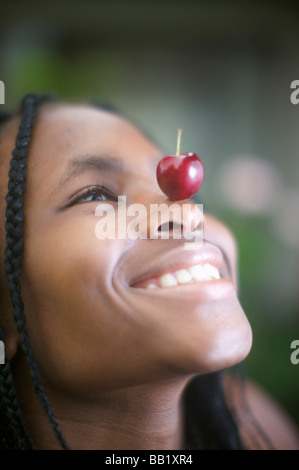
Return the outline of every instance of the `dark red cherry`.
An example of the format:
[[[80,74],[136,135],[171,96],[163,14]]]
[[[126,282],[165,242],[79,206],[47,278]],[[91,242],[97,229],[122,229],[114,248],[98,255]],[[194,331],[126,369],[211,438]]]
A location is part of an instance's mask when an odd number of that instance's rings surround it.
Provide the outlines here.
[[[199,157],[194,153],[188,152],[182,154],[165,156],[158,164],[156,174],[159,186],[163,193],[167,195],[169,199],[176,201],[187,199],[196,193],[202,184],[204,176],[204,170],[203,165]]]

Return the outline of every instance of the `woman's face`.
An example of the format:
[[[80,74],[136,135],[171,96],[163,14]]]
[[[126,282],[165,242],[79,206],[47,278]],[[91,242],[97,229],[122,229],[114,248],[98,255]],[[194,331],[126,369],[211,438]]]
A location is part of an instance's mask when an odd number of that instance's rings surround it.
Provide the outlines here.
[[[44,107],[37,119],[28,157],[25,202],[25,226],[22,292],[30,337],[35,357],[48,386],[70,393],[96,395],[99,390],[110,390],[221,369],[236,364],[245,358],[251,348],[251,329],[236,296],[236,257],[234,241],[230,233],[223,225],[204,213],[204,241],[201,248],[194,250],[184,250],[185,239],[148,239],[113,238],[101,240],[96,236],[95,227],[101,217],[95,215],[96,208],[110,203],[117,211],[117,195],[126,196],[126,204],[140,203],[149,210],[149,204],[171,203],[158,187],[156,180],[156,167],[162,152],[139,131],[125,120],[110,113],[84,106],[52,105]],[[209,262],[220,270],[225,279],[200,281],[165,287],[147,288],[148,284],[159,284],[161,276]],[[5,143],[8,163],[17,130],[16,125]],[[159,227],[149,218],[146,222],[148,231],[153,230],[159,233]],[[101,185],[108,189],[108,195],[100,190]],[[93,192],[85,195],[90,187]]]

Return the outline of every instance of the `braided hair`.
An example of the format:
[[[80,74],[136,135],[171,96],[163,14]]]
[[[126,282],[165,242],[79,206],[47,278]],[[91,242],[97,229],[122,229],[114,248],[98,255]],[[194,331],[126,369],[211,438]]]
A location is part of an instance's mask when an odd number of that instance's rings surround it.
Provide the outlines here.
[[[1,365],[0,384],[0,449],[31,449],[35,447],[26,428],[22,412],[18,400],[14,383],[10,361],[5,356],[5,361],[3,365]],[[0,125],[7,121],[11,118],[11,114],[7,112],[1,112],[0,117]],[[3,343],[5,339],[3,330],[0,324],[0,338]]]
[[[23,253],[24,235],[24,212],[23,207],[25,188],[27,158],[34,124],[39,106],[48,101],[53,101],[53,97],[46,95],[42,96],[29,94],[23,98],[21,105],[21,111],[22,117],[10,164],[8,190],[6,200],[7,204],[5,214],[6,245],[4,266],[14,313],[22,348],[25,355],[36,393],[62,449],[68,449],[69,447],[60,429],[44,389],[39,371],[33,355],[26,323],[20,283]],[[195,449],[242,449],[242,444],[239,437],[237,426],[227,406],[222,389],[221,372],[195,377],[187,386],[184,397],[186,420],[185,432],[189,443]],[[11,362],[5,357],[5,364],[0,366],[0,449],[35,449],[34,443],[28,431],[17,395],[13,377]],[[1,113],[0,118],[0,125],[13,117],[8,113]],[[0,324],[0,340],[5,341],[4,332]]]
[[[16,139],[15,148],[12,153],[13,157],[10,163],[8,191],[6,198],[7,207],[5,212],[6,220],[5,226],[6,234],[6,242],[4,266],[14,313],[14,318],[16,322],[24,354],[26,358],[30,374],[33,380],[35,390],[40,400],[41,405],[49,419],[53,430],[63,449],[69,449],[67,444],[58,425],[41,381],[40,374],[33,356],[28,333],[21,294],[21,286],[20,282],[23,253],[24,219],[24,212],[23,207],[26,172],[26,164],[33,126],[38,107],[42,103],[52,98],[48,96],[26,95],[21,104],[22,119]],[[2,407],[7,409],[6,417],[15,437],[15,447],[20,448],[32,447],[32,442],[24,426],[24,422],[13,384],[11,368],[7,361],[1,376],[1,388],[4,397]],[[12,443],[5,442],[5,438],[1,445],[7,445]],[[25,432],[16,433],[18,428]]]

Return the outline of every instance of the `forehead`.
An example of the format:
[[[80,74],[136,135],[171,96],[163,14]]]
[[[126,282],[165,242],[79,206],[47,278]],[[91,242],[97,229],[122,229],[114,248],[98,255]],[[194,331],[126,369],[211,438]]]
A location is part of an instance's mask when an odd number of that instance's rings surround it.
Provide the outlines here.
[[[63,167],[68,160],[74,156],[93,155],[115,156],[124,159],[128,168],[133,170],[136,166],[136,157],[143,166],[151,165],[151,157],[157,156],[159,152],[151,141],[134,126],[126,120],[114,114],[87,106],[55,105],[47,105],[42,110],[35,124],[30,151],[30,160],[33,166],[48,165],[54,168]]]
[[[65,181],[69,172],[70,164],[76,160],[89,160],[89,158],[122,161],[124,175],[133,177],[134,181],[138,181],[138,177],[142,174],[144,178],[150,177],[152,179],[155,174],[156,166],[162,154],[151,141],[131,123],[115,114],[84,105],[67,105],[47,104],[40,111],[35,123],[27,161],[26,184],[26,195],[28,203],[32,204],[32,198],[37,194],[40,201],[56,191],[57,186],[61,187],[61,181]],[[112,171],[110,172],[111,178],[115,177]]]

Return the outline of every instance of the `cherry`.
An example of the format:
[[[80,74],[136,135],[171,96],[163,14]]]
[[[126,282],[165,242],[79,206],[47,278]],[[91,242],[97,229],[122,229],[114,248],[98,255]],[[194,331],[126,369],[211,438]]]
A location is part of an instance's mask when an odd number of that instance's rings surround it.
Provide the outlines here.
[[[203,165],[199,157],[194,152],[179,153],[181,129],[179,129],[177,148],[177,152],[176,155],[169,155],[162,158],[158,164],[156,174],[158,183],[161,190],[172,200],[177,201],[189,198],[197,192],[203,182],[204,174],[204,170]]]

